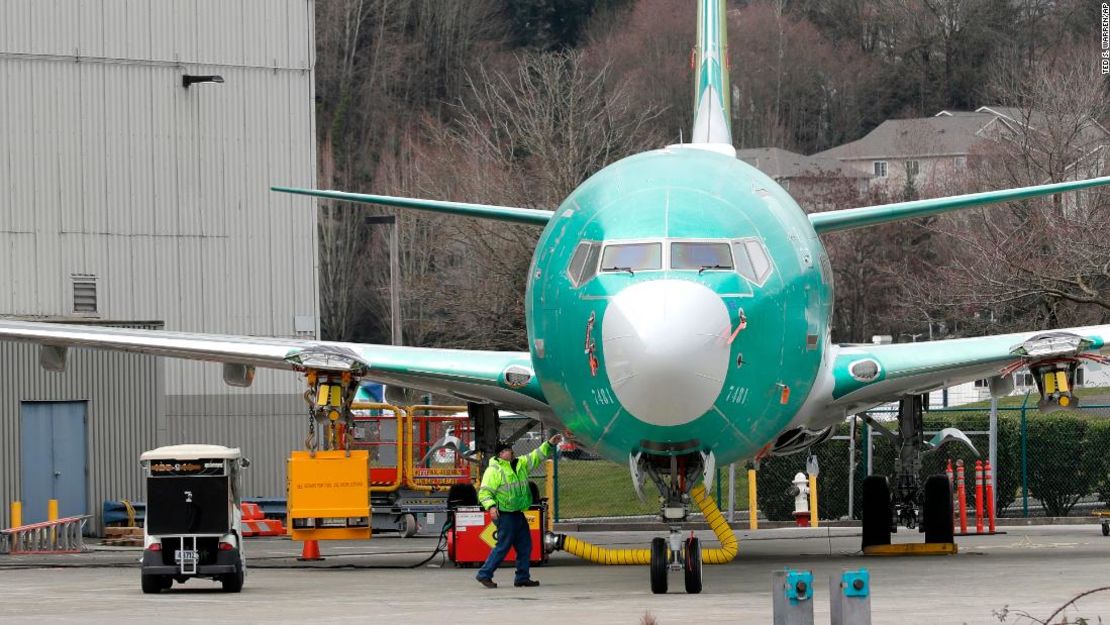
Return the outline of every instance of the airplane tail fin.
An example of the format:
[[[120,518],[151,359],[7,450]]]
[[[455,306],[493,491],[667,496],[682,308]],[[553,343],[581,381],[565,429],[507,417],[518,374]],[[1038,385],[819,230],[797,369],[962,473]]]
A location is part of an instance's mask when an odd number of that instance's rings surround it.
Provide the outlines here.
[[[726,27],[727,23],[726,0],[699,0],[698,16],[697,45],[694,51],[694,105],[695,115],[691,143],[732,144],[729,111],[730,92],[728,76]]]

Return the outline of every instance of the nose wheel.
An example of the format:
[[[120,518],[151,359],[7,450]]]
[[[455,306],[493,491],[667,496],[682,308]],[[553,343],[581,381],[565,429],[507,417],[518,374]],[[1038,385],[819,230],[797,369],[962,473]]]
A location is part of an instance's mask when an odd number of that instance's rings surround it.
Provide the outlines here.
[[[672,531],[670,540],[662,537],[654,538],[651,543],[650,574],[651,589],[654,594],[665,594],[668,590],[668,573],[683,573],[686,593],[697,594],[702,591],[702,558],[699,538],[691,536],[682,541],[677,531]],[[672,543],[673,547],[669,546],[668,542]]]
[[[651,589],[654,594],[666,594],[668,589],[668,580],[669,556],[666,539],[660,537],[652,539],[651,548],[650,573]]]

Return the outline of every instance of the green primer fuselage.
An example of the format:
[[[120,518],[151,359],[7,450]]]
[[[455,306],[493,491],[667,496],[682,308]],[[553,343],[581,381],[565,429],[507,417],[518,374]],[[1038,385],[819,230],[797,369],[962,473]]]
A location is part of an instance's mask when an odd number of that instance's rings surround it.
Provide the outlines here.
[[[582,184],[560,206],[542,234],[531,266],[526,302],[529,342],[535,371],[547,401],[560,420],[578,439],[613,461],[626,461],[630,453],[644,452],[670,455],[711,450],[720,464],[754,456],[789,424],[817,379],[827,344],[831,290],[826,253],[807,217],[790,196],[770,178],[742,161],[709,150],[675,146],[632,156],[606,167]],[[728,349],[728,365],[719,384],[708,382],[716,391],[708,410],[674,425],[636,418],[620,402],[606,357],[614,342],[600,332],[612,302],[626,289],[653,281],[692,282],[705,286],[723,301],[729,321],[704,342],[707,350]],[[732,270],[676,270],[603,272],[576,287],[567,274],[571,258],[580,241],[732,240],[752,237],[763,241],[773,268],[763,284],[756,284]],[[650,393],[663,400],[683,401],[670,396],[665,374]],[[596,371],[591,371],[587,340],[595,342]],[[671,362],[677,373],[694,361]],[[748,326],[737,332],[742,310]],[[651,302],[649,306],[667,306],[667,302]],[[668,337],[644,337],[658,342]]]

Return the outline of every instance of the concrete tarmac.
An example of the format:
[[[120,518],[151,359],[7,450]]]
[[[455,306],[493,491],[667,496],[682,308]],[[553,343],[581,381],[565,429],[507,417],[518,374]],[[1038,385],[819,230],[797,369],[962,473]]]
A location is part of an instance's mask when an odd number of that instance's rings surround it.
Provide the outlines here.
[[[1077,594],[1110,584],[1110,538],[1103,538],[1099,525],[1000,527],[1007,534],[958,538],[960,553],[954,556],[868,558],[860,555],[857,528],[780,529],[740,532],[740,555],[731,564],[704,567],[704,591],[699,595],[685,595],[681,574],[670,576],[670,595],[651,594],[647,567],[593,565],[558,552],[547,566],[533,568],[532,575],[543,583],[539,588],[513,588],[511,569],[502,568],[495,578],[502,586],[488,591],[474,580],[475,569],[459,569],[438,557],[420,569],[397,568],[420,562],[436,547],[437,537],[398,538],[389,534],[359,543],[321,542],[326,561],[308,564],[295,561],[301,545],[284,539],[249,539],[249,574],[242,594],[224,594],[214,582],[196,579],[159,595],[143,595],[139,589],[138,549],[102,549],[82,555],[0,556],[0,624],[129,623],[415,623],[611,623],[640,624],[648,613],[660,624],[699,623],[772,623],[771,573],[786,566],[815,572],[815,624],[830,622],[828,579],[843,570],[867,567],[872,574],[872,623],[881,624],[1032,623],[1042,621]],[[1081,616],[1093,623],[1110,621],[1110,590],[1086,597],[1065,612],[1070,622]],[[577,533],[595,544],[645,548],[656,532]],[[920,534],[902,530],[894,542],[920,542]],[[713,534],[699,531],[705,547],[716,546]]]

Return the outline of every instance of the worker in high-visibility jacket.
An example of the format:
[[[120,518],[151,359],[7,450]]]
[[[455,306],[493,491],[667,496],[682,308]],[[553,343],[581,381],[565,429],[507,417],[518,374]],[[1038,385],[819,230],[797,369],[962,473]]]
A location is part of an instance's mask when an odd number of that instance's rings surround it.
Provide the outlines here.
[[[530,559],[532,546],[528,523],[524,513],[533,503],[528,480],[529,473],[551,455],[563,436],[556,434],[534,451],[516,459],[511,444],[502,442],[497,445],[495,453],[483,475],[478,497],[481,506],[489,511],[491,519],[497,528],[495,545],[475,578],[486,588],[496,588],[497,584],[492,579],[496,569],[506,557],[510,548],[515,548],[516,558],[515,587],[538,587],[539,582],[530,578]]]

